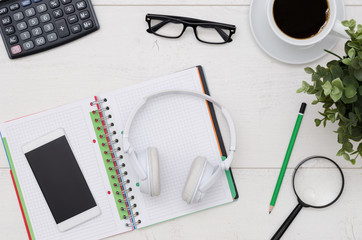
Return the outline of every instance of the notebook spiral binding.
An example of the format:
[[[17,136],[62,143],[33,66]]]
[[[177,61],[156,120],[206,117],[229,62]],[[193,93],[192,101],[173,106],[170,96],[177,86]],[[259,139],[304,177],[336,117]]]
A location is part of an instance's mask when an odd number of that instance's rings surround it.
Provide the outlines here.
[[[116,195],[122,195],[123,198],[118,198],[117,201],[121,204],[123,200],[126,207],[121,207],[120,211],[124,213],[122,217],[124,219],[130,219],[130,223],[124,224],[128,227],[136,228],[136,225],[140,224],[142,220],[135,220],[139,217],[139,212],[135,209],[137,206],[134,195],[131,194],[133,188],[126,186],[132,182],[127,178],[128,173],[125,169],[126,165],[123,161],[122,163],[123,156],[121,153],[121,147],[119,146],[120,140],[116,137],[117,133],[114,129],[115,125],[111,120],[113,116],[107,112],[110,108],[107,104],[107,98],[100,99],[96,96],[94,101],[90,103],[91,106],[95,106],[98,108],[92,111],[93,114],[99,113],[99,117],[94,119],[95,122],[102,122],[102,126],[98,126],[96,130],[100,131],[96,133],[100,139],[106,139],[108,143],[102,143],[102,146],[108,145],[109,150],[104,151],[103,154],[111,156],[105,161],[114,163],[114,167],[108,167],[108,171],[116,170],[116,175],[111,175],[112,179],[116,178],[119,180],[119,184],[115,183],[114,182],[113,187],[120,189],[116,191]]]

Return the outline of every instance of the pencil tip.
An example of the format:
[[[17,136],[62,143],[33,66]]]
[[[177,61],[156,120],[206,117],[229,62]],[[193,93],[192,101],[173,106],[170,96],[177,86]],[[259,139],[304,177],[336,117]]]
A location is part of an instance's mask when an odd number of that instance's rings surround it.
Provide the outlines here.
[[[270,206],[269,209],[269,213],[270,215],[272,211],[274,207],[274,206]]]

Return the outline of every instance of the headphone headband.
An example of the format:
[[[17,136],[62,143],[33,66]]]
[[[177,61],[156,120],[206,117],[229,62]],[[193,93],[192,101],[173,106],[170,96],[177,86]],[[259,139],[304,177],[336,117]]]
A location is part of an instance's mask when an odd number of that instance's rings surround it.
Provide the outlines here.
[[[236,132],[234,124],[232,120],[231,116],[227,110],[213,98],[208,95],[192,91],[180,90],[167,90],[159,92],[147,96],[142,99],[135,107],[131,112],[127,120],[123,134],[123,148],[125,153],[134,152],[128,140],[130,128],[135,117],[141,108],[146,104],[148,100],[162,96],[172,94],[180,94],[192,96],[196,97],[201,98],[213,104],[219,108],[224,117],[227,122],[230,134],[230,147],[228,157],[220,164],[223,170],[229,170],[233,157],[234,153],[236,149]]]

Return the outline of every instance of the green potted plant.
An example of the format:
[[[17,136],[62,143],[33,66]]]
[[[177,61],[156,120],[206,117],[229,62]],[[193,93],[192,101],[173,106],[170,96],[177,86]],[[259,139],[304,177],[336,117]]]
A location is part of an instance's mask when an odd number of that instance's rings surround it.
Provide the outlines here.
[[[324,111],[319,113],[323,116],[319,119],[315,119],[316,126],[326,126],[328,121],[333,123],[338,122],[338,128],[336,132],[338,135],[337,141],[341,144],[341,149],[337,152],[337,156],[342,156],[353,164],[355,164],[357,158],[362,155],[362,61],[362,25],[356,25],[356,20],[343,21],[342,24],[348,28],[347,32],[350,38],[345,44],[345,56],[341,57],[334,53],[327,51],[328,53],[332,54],[338,58],[327,63],[326,67],[318,66],[314,69],[308,67],[304,69],[306,73],[311,75],[311,85],[303,80],[302,87],[297,90],[298,93],[303,92],[309,94],[315,95],[316,99],[311,104],[322,104]]]

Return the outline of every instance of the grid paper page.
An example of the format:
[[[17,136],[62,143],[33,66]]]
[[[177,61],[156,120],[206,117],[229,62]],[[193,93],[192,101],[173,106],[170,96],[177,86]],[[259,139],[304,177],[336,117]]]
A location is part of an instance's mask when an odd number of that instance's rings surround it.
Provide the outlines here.
[[[24,199],[34,233],[36,239],[50,239],[54,240],[61,239],[97,239],[120,233],[119,222],[116,219],[117,211],[111,208],[111,201],[114,201],[112,196],[106,194],[107,190],[98,165],[95,151],[90,133],[90,123],[88,106],[90,101],[85,101],[61,107],[7,123],[3,126],[3,131],[6,135],[14,165],[17,174]],[[75,156],[95,200],[101,210],[101,214],[95,218],[74,228],[64,232],[60,232],[57,228],[53,217],[22,150],[23,145],[59,128],[64,129]]]
[[[130,133],[130,142],[136,151],[144,150],[151,145],[158,148],[160,162],[161,196],[151,197],[145,194],[136,194],[142,196],[137,201],[137,210],[141,213],[140,218],[142,222],[139,228],[163,221],[232,201],[229,185],[225,174],[219,180],[207,193],[204,199],[199,204],[188,205],[183,201],[181,196],[184,184],[193,160],[198,156],[204,156],[215,166],[221,159],[209,112],[205,101],[194,97],[181,95],[168,95],[149,101],[136,117],[132,125]],[[154,92],[170,89],[179,89],[203,92],[197,68],[193,68],[188,70],[165,77],[146,82],[143,84],[104,95],[114,105],[115,101],[117,108],[113,107],[112,111],[121,123],[120,127],[117,122],[116,128],[123,128],[130,112],[141,98]],[[133,171],[130,175],[136,175]],[[139,191],[137,186],[135,191]]]

